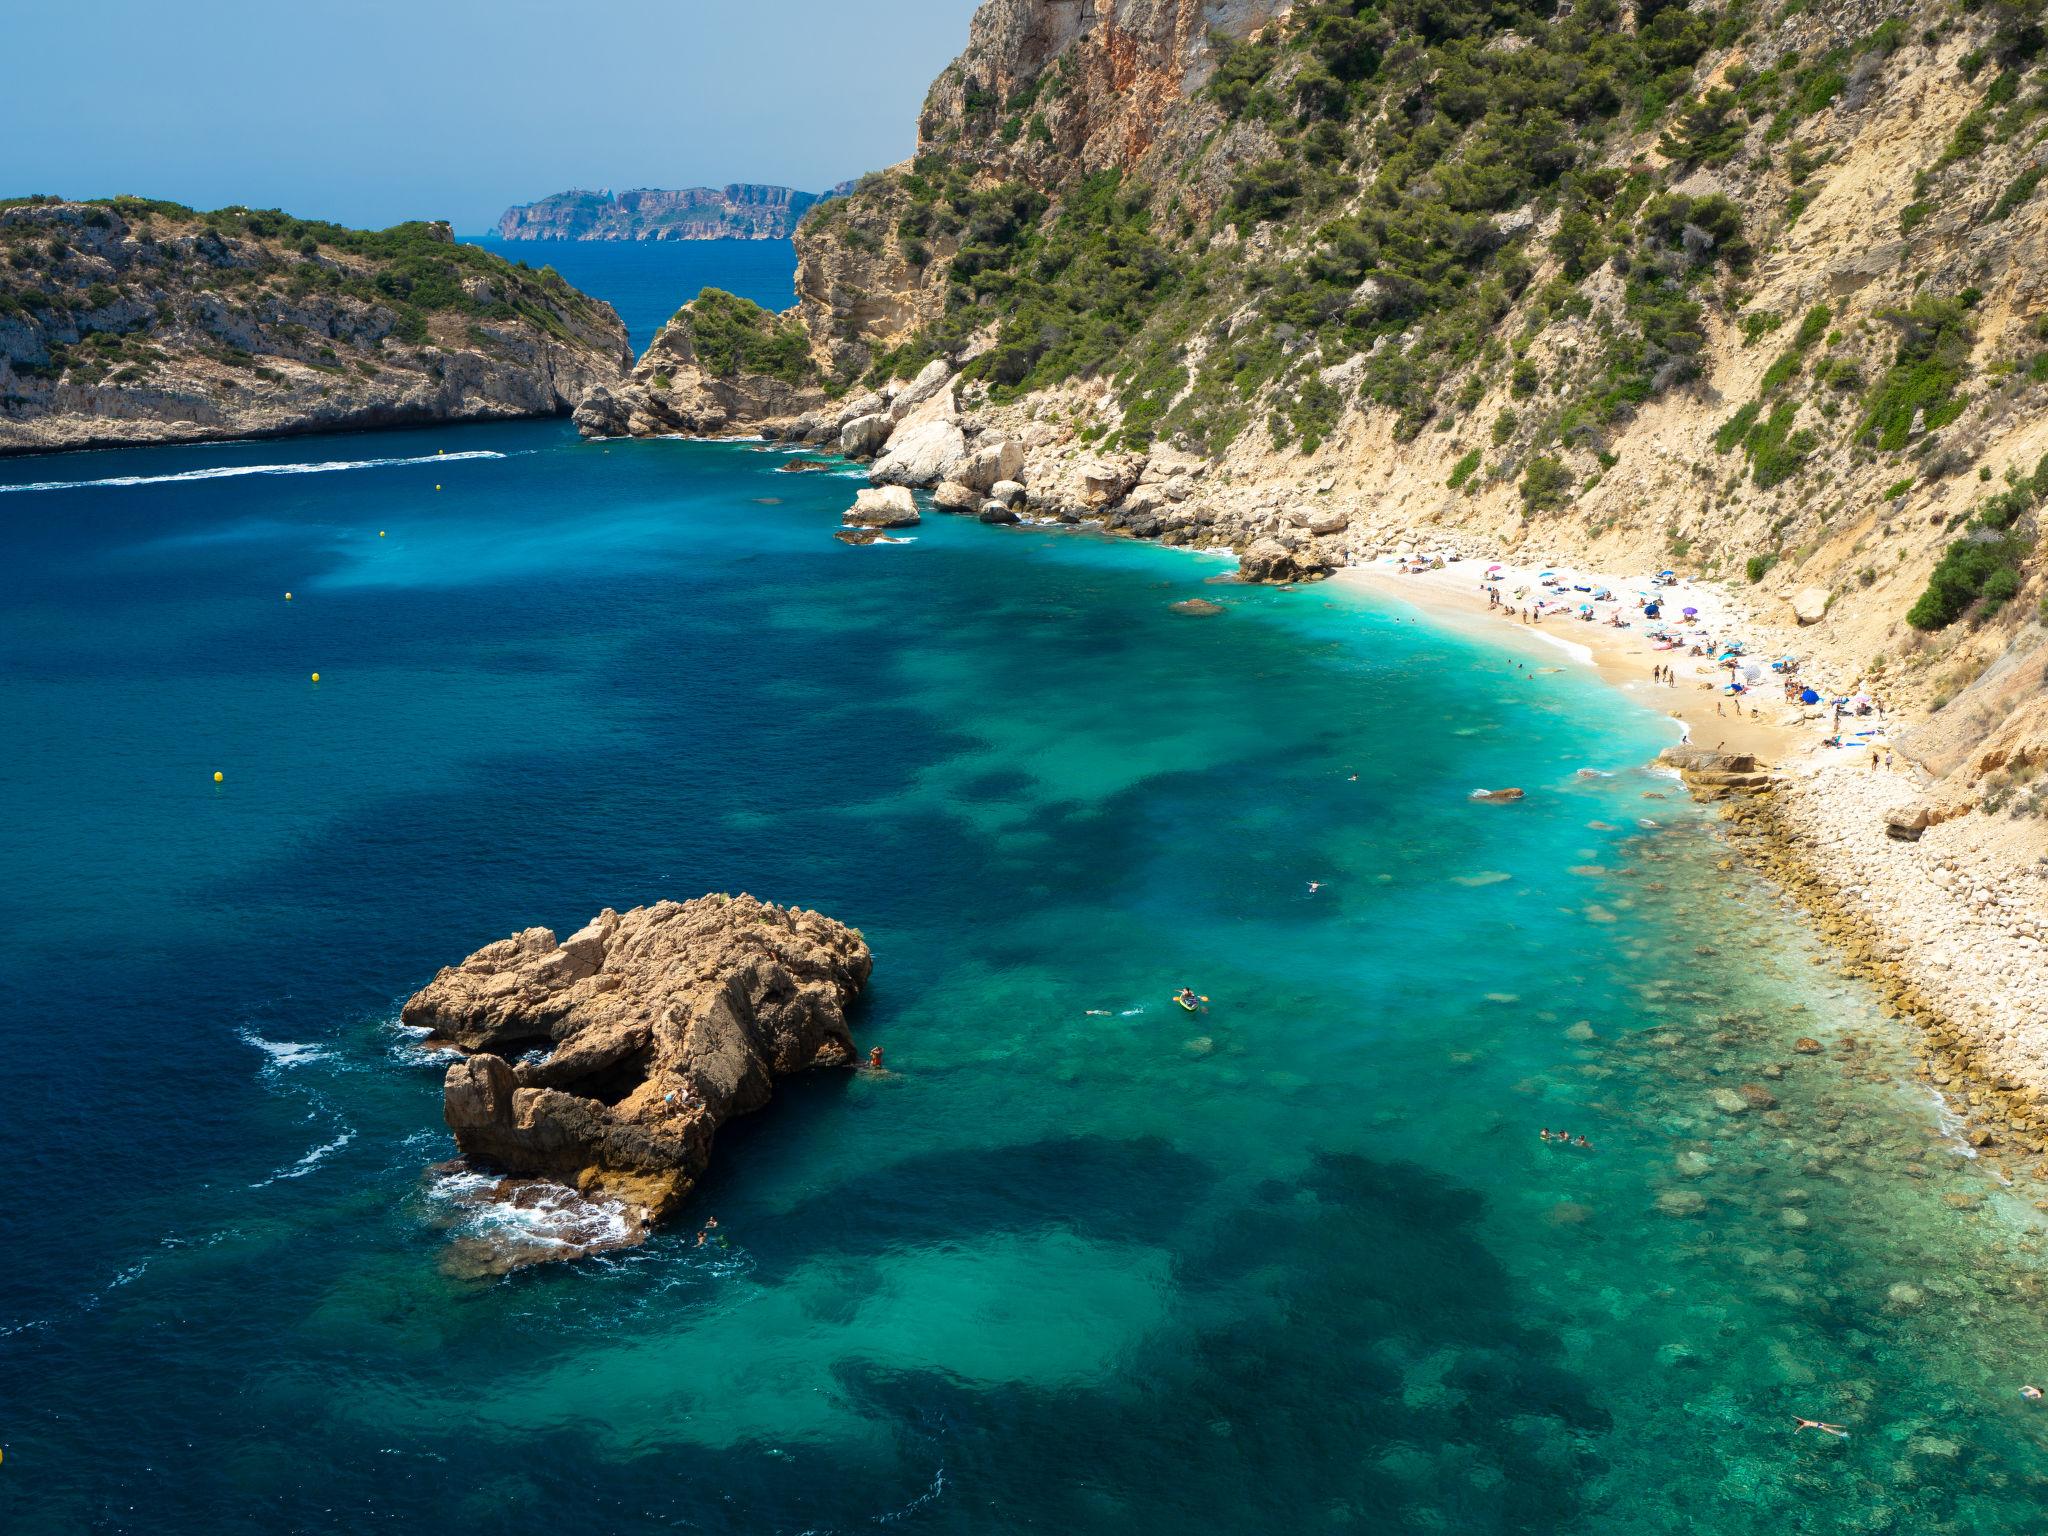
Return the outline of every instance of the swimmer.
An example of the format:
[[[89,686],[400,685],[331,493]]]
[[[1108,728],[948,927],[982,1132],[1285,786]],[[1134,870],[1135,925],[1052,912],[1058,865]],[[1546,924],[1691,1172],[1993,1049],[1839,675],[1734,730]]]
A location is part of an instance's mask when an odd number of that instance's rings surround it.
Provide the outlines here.
[[[882,1070],[883,1060],[883,1048],[876,1046],[870,1050],[866,1065],[871,1070]]]
[[[1590,1143],[1582,1134],[1573,1139],[1572,1145],[1578,1148],[1585,1149],[1590,1149]]]
[[[1552,1140],[1552,1132],[1546,1127],[1539,1129],[1539,1139],[1547,1143]]]
[[[1320,890],[1322,882],[1318,881],[1310,881],[1308,884],[1308,890],[1310,894],[1314,894]]]
[[[1796,1434],[1802,1430],[1811,1428],[1841,1438],[1847,1438],[1850,1432],[1844,1427],[1819,1421],[1809,1420],[1795,1416],[1795,1429],[1791,1432]]]
[[[2020,1390],[2020,1395],[2025,1399],[2031,1401],[2040,1401],[2044,1395],[2042,1389],[2030,1384],[2023,1386]]]

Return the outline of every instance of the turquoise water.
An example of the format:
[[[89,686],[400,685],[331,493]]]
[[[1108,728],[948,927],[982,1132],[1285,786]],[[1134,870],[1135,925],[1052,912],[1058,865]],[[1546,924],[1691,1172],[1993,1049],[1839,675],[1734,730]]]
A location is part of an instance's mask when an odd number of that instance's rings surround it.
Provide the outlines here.
[[[511,261],[525,261],[535,268],[552,265],[573,285],[612,304],[626,324],[634,353],[642,352],[662,325],[705,286],[719,286],[777,312],[793,305],[796,258],[791,240],[636,241],[509,241],[477,235],[463,239]]]
[[[19,460],[2,466],[0,918],[11,937],[0,1121],[0,1528],[11,1533],[524,1530],[563,1521],[609,1531],[1985,1532],[2039,1529],[2048,1452],[2018,1385],[2042,1376],[2035,1215],[1980,1174],[1910,1078],[1905,1041],[1716,841],[1716,821],[1642,766],[1669,729],[1541,647],[1499,651],[1330,585],[1290,594],[1207,584],[1223,561],[1088,536],[929,519],[906,544],[848,549],[829,536],[857,483],[742,445],[580,442],[560,423]],[[632,1253],[482,1282],[450,1278],[438,1070],[394,1024],[398,1003],[438,967],[519,926],[719,888],[812,905],[863,928],[878,959],[855,1035],[887,1049],[890,1074],[787,1083],[769,1111],[728,1128],[697,1207],[730,1242],[697,1250],[687,1223]],[[1793,1414],[1847,1425],[1848,1440],[1789,1433]],[[1522,785],[1519,805],[1473,805],[1471,787]],[[1184,981],[1213,999],[1195,1018],[1167,1002]],[[1587,1152],[1540,1143],[1540,1125],[1585,1133]],[[1194,595],[1225,605],[1210,619],[1168,611]]]

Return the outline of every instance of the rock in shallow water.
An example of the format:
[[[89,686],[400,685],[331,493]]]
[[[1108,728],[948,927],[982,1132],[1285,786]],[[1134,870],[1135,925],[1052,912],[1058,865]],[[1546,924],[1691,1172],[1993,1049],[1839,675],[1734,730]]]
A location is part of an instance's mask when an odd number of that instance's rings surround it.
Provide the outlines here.
[[[859,933],[811,911],[770,906],[747,896],[714,896],[617,912],[610,909],[559,945],[548,929],[535,928],[485,947],[456,967],[445,968],[404,1006],[402,1019],[469,1054],[447,1069],[443,1113],[465,1158],[492,1172],[553,1180],[593,1200],[616,1202],[629,1213],[633,1238],[685,1199],[708,1163],[713,1134],[728,1118],[766,1105],[775,1078],[817,1066],[848,1066],[856,1059],[844,1012],[871,974],[871,956]],[[575,1256],[590,1249],[567,1243],[528,1258]]]

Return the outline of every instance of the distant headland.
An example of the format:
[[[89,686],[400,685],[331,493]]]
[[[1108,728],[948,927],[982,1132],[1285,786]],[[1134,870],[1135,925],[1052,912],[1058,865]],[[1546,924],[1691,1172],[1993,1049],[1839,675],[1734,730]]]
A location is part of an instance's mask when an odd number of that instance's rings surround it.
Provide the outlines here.
[[[788,239],[807,210],[823,201],[850,191],[854,183],[848,181],[821,194],[758,184],[730,184],[720,188],[600,190],[569,190],[507,209],[496,224],[495,235],[506,240],[645,240]]]

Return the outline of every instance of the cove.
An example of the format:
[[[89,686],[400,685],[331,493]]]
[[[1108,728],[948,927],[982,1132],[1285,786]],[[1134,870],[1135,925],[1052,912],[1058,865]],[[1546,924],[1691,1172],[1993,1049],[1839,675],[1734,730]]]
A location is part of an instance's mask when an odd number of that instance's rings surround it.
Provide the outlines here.
[[[743,444],[578,441],[562,423],[111,453],[0,465],[0,531],[0,717],[8,721],[0,909],[12,946],[0,1152],[16,1186],[0,1217],[0,1520],[10,1532],[510,1529],[577,1520],[615,1530],[810,1531],[1980,1531],[2027,1528],[2048,1466],[2027,1404],[2042,1274],[2031,1214],[1978,1172],[1910,1074],[1910,1045],[1649,759],[1671,733],[1553,653],[1494,648],[1366,595],[1211,585],[1228,561],[1091,536],[927,517],[909,544],[847,548],[829,536],[860,480]],[[598,908],[726,889],[813,907],[863,929],[877,962],[855,1038],[888,1048],[888,1076],[792,1082],[769,1111],[727,1128],[696,1211],[717,1216],[727,1244],[695,1248],[688,1221],[629,1254],[477,1284],[445,1276],[439,1070],[394,1023],[398,1002],[439,966],[530,922],[571,931]],[[1790,1433],[1794,1414],[1847,1425],[1847,1440]],[[1508,784],[1524,802],[1474,806],[1470,789]],[[1170,1006],[1182,983],[1212,999],[1199,1017]],[[1587,1151],[1539,1142],[1539,1126],[1585,1134]]]

